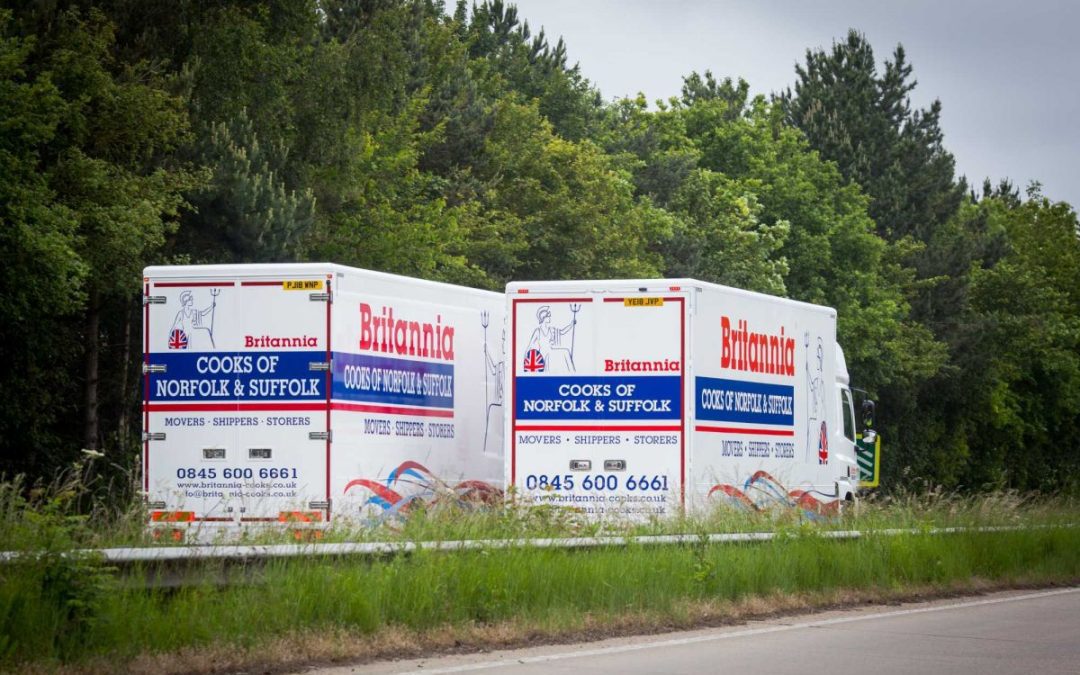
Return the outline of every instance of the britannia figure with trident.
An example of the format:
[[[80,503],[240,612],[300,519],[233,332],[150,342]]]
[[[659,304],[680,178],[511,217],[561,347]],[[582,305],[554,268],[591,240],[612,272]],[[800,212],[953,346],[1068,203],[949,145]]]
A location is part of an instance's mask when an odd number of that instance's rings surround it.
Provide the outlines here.
[[[538,325],[531,335],[527,351],[536,350],[542,356],[543,369],[552,372],[576,372],[573,355],[576,335],[576,315],[580,309],[580,304],[572,304],[570,308],[572,315],[572,319],[570,323],[562,327],[553,326],[551,322],[551,310],[549,305],[543,305],[537,311],[537,317]],[[570,334],[570,346],[565,345],[564,337]]]
[[[200,310],[195,308],[193,295],[190,290],[183,291],[180,295],[181,308],[177,313],[170,331],[170,346],[175,341],[178,345],[182,344],[181,348],[186,348],[188,339],[194,337],[196,330],[205,331],[212,348],[217,348],[214,339],[214,318],[216,311],[216,298],[220,293],[220,289],[214,288],[210,291],[212,298],[212,302],[210,306]],[[209,315],[209,326],[205,319]]]
[[[807,440],[806,453],[808,462],[813,462],[816,458],[819,463],[826,463],[828,456],[828,441],[827,424],[825,420],[825,387],[823,377],[824,354],[822,341],[819,336],[816,341],[816,352],[812,355],[811,350],[812,341],[808,330],[804,335],[804,345],[806,354],[807,402]]]
[[[503,405],[504,393],[504,362],[506,330],[502,329],[502,342],[500,354],[493,356],[488,345],[487,329],[490,322],[490,313],[484,310],[481,314],[481,324],[484,330],[485,392],[485,412],[484,451],[488,453],[488,442],[489,432],[493,424],[498,425],[501,419],[501,409]],[[489,376],[494,379],[494,394],[491,393],[491,386],[488,381]]]

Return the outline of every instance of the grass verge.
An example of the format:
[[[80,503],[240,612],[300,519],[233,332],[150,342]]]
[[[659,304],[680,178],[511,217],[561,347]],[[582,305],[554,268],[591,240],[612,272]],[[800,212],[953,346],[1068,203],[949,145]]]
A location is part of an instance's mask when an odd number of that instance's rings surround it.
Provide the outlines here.
[[[256,569],[204,567],[206,583],[177,589],[147,589],[139,581],[160,571],[147,566],[123,581],[93,559],[42,553],[35,562],[0,567],[0,669],[200,671],[298,666],[305,662],[410,654],[404,644],[433,647],[457,644],[501,646],[620,632],[680,628],[784,610],[969,589],[972,583],[996,586],[1070,584],[1080,581],[1080,529],[1067,527],[943,535],[870,536],[856,540],[827,540],[813,527],[795,527],[774,543],[741,545],[634,546],[593,550],[499,549],[446,554],[426,552],[369,561],[350,559],[294,559],[273,561]],[[221,586],[214,581],[233,574],[237,583]]]

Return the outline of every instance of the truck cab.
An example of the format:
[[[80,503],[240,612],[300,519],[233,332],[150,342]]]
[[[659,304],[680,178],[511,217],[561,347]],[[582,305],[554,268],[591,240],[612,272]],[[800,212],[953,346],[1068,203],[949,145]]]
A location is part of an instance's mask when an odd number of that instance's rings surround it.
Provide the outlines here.
[[[840,345],[835,344],[836,373],[834,386],[835,392],[837,417],[832,426],[833,431],[830,443],[834,450],[838,468],[836,482],[837,496],[844,501],[853,501],[858,493],[859,479],[859,472],[856,454],[856,430],[854,404],[849,375],[843,350]]]

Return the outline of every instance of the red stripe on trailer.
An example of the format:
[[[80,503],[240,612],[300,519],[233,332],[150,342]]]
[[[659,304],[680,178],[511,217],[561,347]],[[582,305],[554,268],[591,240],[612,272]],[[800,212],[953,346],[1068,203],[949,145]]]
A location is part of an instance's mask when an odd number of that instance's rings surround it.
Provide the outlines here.
[[[143,429],[143,433],[149,431],[149,411],[147,407],[149,402],[150,392],[149,372],[147,367],[149,366],[149,338],[150,330],[149,325],[150,309],[148,299],[150,292],[149,280],[144,280],[144,369]],[[143,464],[142,468],[143,476],[144,492],[149,492],[149,478],[148,474],[149,452],[149,439],[143,442],[144,447]]]
[[[389,406],[333,401],[330,405],[331,409],[352,412],[360,412],[427,417],[454,418],[454,409],[411,408],[396,406]]]
[[[508,365],[511,378],[511,397],[510,406],[512,421],[512,428],[516,427],[516,411],[517,405],[516,388],[517,376],[516,372],[517,354],[516,350],[517,344],[516,304],[524,299],[514,299],[511,304],[512,333],[511,338],[511,360]],[[511,481],[508,487],[516,486],[516,436],[511,432]]]
[[[606,425],[514,425],[514,431],[653,431],[657,432],[664,431],[673,431],[677,432],[682,430],[682,425],[611,425]]]
[[[593,302],[593,298],[589,297],[565,298],[555,298],[545,297],[543,298],[515,298],[513,302],[516,303],[572,303],[589,303]]]
[[[282,411],[322,411],[326,406],[325,402],[285,402],[245,403],[232,402],[212,403],[150,403],[145,406],[146,411],[157,412],[234,412],[238,411],[253,412],[267,411],[271,412]]]
[[[154,288],[175,287],[231,287],[236,285],[234,281],[199,282],[195,281],[181,281],[179,282],[154,282]]]
[[[794,437],[794,431],[790,429],[752,428],[728,427],[714,427],[699,424],[694,429],[699,432],[722,433],[736,434],[743,435],[760,435],[783,436]]]
[[[680,304],[680,388],[681,392],[680,399],[680,472],[681,477],[680,484],[680,507],[685,514],[686,453],[686,417],[685,412],[686,402],[685,353],[686,349],[686,305],[685,298],[681,296],[677,298],[671,298],[672,301],[677,300]]]
[[[332,337],[331,322],[331,315],[333,300],[331,284],[333,278],[328,274],[326,284],[326,291],[328,296],[326,316],[326,363],[330,365],[326,373],[326,431],[330,432],[331,428],[332,388],[332,362],[331,341]],[[331,512],[331,433],[328,432],[325,447],[325,466],[326,470],[325,489],[327,506],[326,511],[327,520],[329,523]]]

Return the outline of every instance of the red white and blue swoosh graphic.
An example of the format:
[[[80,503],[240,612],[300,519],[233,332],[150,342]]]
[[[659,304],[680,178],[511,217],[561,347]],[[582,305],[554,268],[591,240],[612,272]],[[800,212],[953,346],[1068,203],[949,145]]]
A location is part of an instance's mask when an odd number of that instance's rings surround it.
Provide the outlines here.
[[[409,459],[398,466],[384,479],[357,478],[348,482],[342,492],[347,493],[359,491],[368,495],[361,507],[374,506],[381,508],[382,519],[395,516],[404,516],[411,507],[422,506],[427,507],[444,503],[465,507],[494,504],[501,500],[503,494],[500,489],[482,481],[466,480],[452,484],[442,481],[423,465]]]
[[[710,489],[708,496],[721,495],[731,504],[741,509],[752,511],[764,511],[777,506],[802,509],[809,517],[834,516],[839,513],[840,499],[822,500],[807,491],[798,489],[788,490],[778,481],[765,471],[757,471],[740,488],[729,484],[717,484]]]

